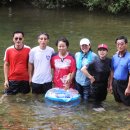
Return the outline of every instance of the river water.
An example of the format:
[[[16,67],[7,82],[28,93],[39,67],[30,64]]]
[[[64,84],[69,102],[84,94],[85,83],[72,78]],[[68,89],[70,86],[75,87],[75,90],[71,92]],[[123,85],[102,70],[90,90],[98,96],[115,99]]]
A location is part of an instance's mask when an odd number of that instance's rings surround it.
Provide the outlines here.
[[[63,9],[57,10],[42,10],[34,8],[19,6],[21,7],[1,7],[0,10],[0,93],[0,129],[5,130],[130,130],[130,108],[123,105],[115,102],[112,95],[108,94],[106,101],[104,102],[105,112],[94,112],[91,107],[92,103],[80,103],[79,105],[71,107],[67,104],[60,106],[56,104],[51,105],[51,106],[46,103],[43,95],[36,96],[31,94],[24,95],[6,96],[2,94],[4,77],[3,76],[3,58],[5,49],[12,44],[12,32],[17,30],[21,30],[25,32],[25,43],[31,47],[37,46],[37,35],[41,32],[47,32],[50,36],[50,40],[49,45],[55,48],[55,52],[57,50],[54,43],[58,37],[62,36],[66,36],[69,40],[70,44],[69,50],[73,53],[79,50],[79,42],[81,38],[86,37],[90,39],[92,43],[92,49],[96,52],[98,43],[107,43],[109,47],[109,56],[111,57],[116,51],[114,42],[116,37],[120,35],[124,35],[128,37],[128,41],[130,38],[130,17],[126,15],[120,15],[116,16],[110,15],[103,13],[98,12],[94,13],[90,13],[85,10],[68,9],[68,10]]]

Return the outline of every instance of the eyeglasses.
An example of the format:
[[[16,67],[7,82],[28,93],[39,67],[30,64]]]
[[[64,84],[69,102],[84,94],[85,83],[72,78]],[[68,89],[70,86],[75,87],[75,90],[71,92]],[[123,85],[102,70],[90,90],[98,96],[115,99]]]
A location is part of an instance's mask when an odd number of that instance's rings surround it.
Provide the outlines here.
[[[38,38],[41,40],[49,40],[46,38]]]
[[[20,41],[24,38],[19,37],[17,37],[13,38],[17,41],[18,40]]]

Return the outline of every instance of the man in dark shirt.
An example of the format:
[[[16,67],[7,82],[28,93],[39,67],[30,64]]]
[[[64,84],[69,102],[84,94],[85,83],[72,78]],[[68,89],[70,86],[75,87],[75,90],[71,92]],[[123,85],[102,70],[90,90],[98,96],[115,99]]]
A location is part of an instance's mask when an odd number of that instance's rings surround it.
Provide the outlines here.
[[[103,102],[106,98],[107,94],[108,81],[110,73],[111,63],[111,61],[108,57],[107,59],[108,50],[108,46],[105,44],[100,44],[98,47],[98,55],[99,57],[92,63],[87,66],[84,66],[81,70],[90,80],[91,84],[92,82],[91,89],[91,93],[94,99],[93,110],[98,111],[103,111],[105,110],[102,105],[102,100]]]

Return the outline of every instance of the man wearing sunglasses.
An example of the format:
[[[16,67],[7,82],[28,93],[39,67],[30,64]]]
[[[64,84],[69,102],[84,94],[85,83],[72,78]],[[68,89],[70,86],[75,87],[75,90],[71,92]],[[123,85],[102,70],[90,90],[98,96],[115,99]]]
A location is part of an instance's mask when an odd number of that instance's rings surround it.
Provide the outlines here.
[[[29,46],[24,45],[24,33],[21,31],[17,31],[13,33],[13,45],[7,48],[5,52],[4,61],[4,76],[5,80],[4,85],[5,90],[4,93],[8,95],[14,95],[18,93],[22,93],[25,94],[30,92],[29,80],[28,67],[28,63],[30,48]]]

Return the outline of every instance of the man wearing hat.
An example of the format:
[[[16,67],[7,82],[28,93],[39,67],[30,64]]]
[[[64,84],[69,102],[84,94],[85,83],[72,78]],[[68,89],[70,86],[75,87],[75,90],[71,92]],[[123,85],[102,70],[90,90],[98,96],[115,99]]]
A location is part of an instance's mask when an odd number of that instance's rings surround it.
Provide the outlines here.
[[[107,58],[108,50],[108,46],[105,44],[99,44],[98,47],[98,58],[92,62],[92,63],[82,67],[81,70],[84,74],[85,75],[90,79],[91,83],[91,94],[93,95],[91,95],[94,100],[93,106],[93,110],[98,111],[105,111],[104,107],[102,105],[102,100],[103,102],[106,98],[107,94],[108,83],[108,79],[110,75],[111,66],[111,62],[110,58]]]

